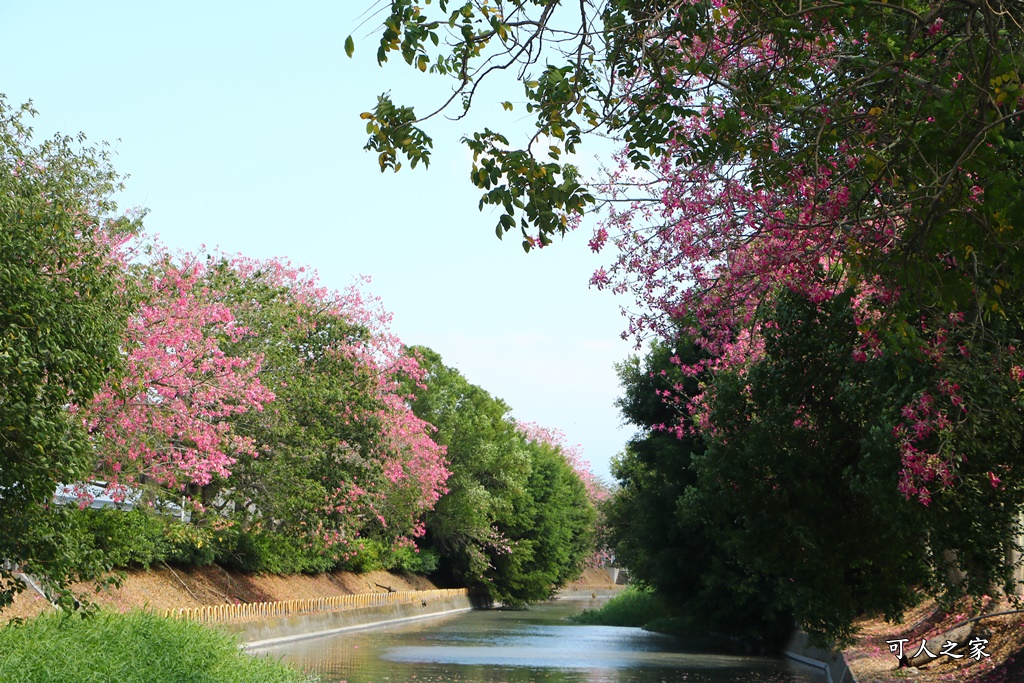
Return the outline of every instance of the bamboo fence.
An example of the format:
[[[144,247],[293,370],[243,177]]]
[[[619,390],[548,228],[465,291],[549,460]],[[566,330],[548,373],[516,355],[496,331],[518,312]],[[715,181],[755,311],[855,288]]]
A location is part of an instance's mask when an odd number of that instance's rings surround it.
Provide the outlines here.
[[[406,604],[419,602],[425,605],[430,602],[468,596],[467,589],[437,589],[437,590],[380,592],[269,602],[208,605],[199,607],[163,610],[164,616],[206,623],[236,623],[249,621],[346,610],[369,607]]]

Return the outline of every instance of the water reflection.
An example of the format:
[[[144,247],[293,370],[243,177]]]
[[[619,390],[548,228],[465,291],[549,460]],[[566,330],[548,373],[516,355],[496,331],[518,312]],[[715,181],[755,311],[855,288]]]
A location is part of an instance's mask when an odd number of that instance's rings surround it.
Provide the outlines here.
[[[629,628],[572,625],[564,621],[565,616],[590,605],[577,601],[536,606],[525,612],[481,611],[349,633],[263,649],[268,655],[287,660],[318,676],[323,683],[702,683],[748,682],[753,683],[819,683],[824,679],[820,671],[785,660],[695,653],[682,650],[673,638]]]

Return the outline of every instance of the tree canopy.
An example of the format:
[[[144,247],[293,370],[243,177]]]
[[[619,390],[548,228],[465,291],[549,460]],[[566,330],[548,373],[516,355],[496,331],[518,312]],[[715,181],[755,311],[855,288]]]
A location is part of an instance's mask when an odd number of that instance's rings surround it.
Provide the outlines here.
[[[498,235],[519,226],[528,250],[574,229],[585,210],[606,209],[588,245],[610,255],[590,284],[632,298],[628,336],[696,345],[699,352],[674,353],[656,370],[673,376],[644,401],[661,401],[664,414],[618,464],[624,486],[609,514],[644,536],[619,535],[620,549],[656,584],[685,549],[695,551],[703,568],[724,557],[739,585],[755,586],[766,597],[757,608],[792,614],[817,635],[843,639],[857,609],[877,609],[895,618],[911,602],[912,583],[943,596],[980,595],[995,582],[1014,591],[1005,557],[1018,549],[1022,424],[1020,420],[1024,205],[1019,189],[1024,183],[1024,8],[1018,0],[789,1],[722,0],[655,2],[441,2],[425,7],[394,0],[382,28],[378,62],[397,52],[412,66],[455,79],[452,105],[459,114],[474,106],[479,84],[505,71],[519,78],[532,124],[523,145],[489,128],[464,137],[475,156],[471,179],[499,213]],[[363,117],[382,170],[429,159],[429,137],[419,126],[428,119],[384,96]],[[609,135],[622,146],[603,177],[585,181],[563,154],[578,153],[588,133]],[[851,509],[882,528],[874,538],[837,525]],[[674,509],[676,524],[659,530],[650,511]],[[716,531],[716,544],[694,549],[703,525]],[[971,531],[971,519],[983,519],[992,532],[983,540]],[[772,534],[789,539],[802,555],[784,555]],[[926,535],[917,545],[900,533],[908,526]],[[822,563],[826,547],[841,563]],[[430,56],[431,44],[446,47],[438,59]],[[887,584],[882,569],[904,577]],[[845,589],[824,578],[846,576]],[[682,597],[701,597],[699,584]],[[505,110],[520,105],[508,94]]]
[[[771,2],[710,0],[687,2],[570,2],[542,0],[419,4],[410,0],[393,0],[383,23],[376,58],[381,64],[396,52],[412,67],[451,79],[453,93],[425,116],[382,95],[374,109],[363,114],[370,137],[366,148],[379,152],[381,170],[429,160],[431,138],[419,124],[450,107],[459,114],[474,106],[478,85],[507,71],[521,80],[527,114],[534,117],[529,139],[517,148],[503,133],[487,129],[467,134],[464,140],[476,156],[471,179],[484,193],[480,203],[501,207],[498,234],[520,226],[527,246],[545,244],[574,225],[572,218],[597,202],[596,194],[560,156],[577,151],[587,133],[604,132],[623,141],[626,168],[657,169],[659,159],[670,151],[675,166],[701,167],[715,186],[727,182],[750,194],[763,189],[769,194],[738,216],[733,234],[721,234],[719,251],[749,235],[768,215],[788,226],[839,228],[835,210],[849,217],[844,229],[871,258],[884,248],[892,278],[908,267],[893,255],[926,261],[910,268],[911,277],[932,270],[925,263],[956,246],[957,225],[969,226],[1005,246],[1020,237],[1005,227],[1017,224],[1024,208],[1014,188],[1020,172],[1020,109],[1021,8],[1017,1],[973,3],[950,0],[877,2]],[[810,200],[810,216],[773,217],[782,207],[763,204],[793,201],[793,193]],[[1000,261],[1006,256],[986,249],[977,258]],[[978,211],[981,177],[988,192]],[[901,234],[894,244],[885,234],[894,229]],[[818,234],[806,246],[821,248]],[[508,93],[505,109],[516,107]]]
[[[59,583],[82,575],[81,567],[95,566],[60,539],[68,520],[47,510],[57,483],[75,481],[89,473],[93,463],[86,430],[69,406],[87,402],[122,363],[119,346],[132,302],[123,274],[118,246],[137,227],[134,218],[118,215],[111,197],[119,182],[104,146],[86,146],[84,139],[60,136],[35,144],[27,118],[34,113],[29,105],[14,109],[0,96],[0,334],[0,527],[0,558],[9,561],[0,570],[0,608],[22,587],[10,569],[16,565]]]
[[[446,492],[426,516],[425,546],[438,552],[440,579],[467,586],[506,604],[519,604],[546,599],[554,589],[575,578],[594,551],[595,502],[587,491],[593,487],[593,475],[560,434],[534,425],[516,424],[506,403],[466,380],[456,369],[446,366],[436,352],[424,347],[412,348],[427,372],[421,382],[410,387],[413,394],[412,408],[416,415],[436,426],[435,440],[445,447],[452,472]]]
[[[414,397],[411,407],[415,414],[436,427],[435,441],[444,446],[452,469],[446,492],[426,518],[426,543],[437,550],[440,557],[440,574],[447,581],[480,589],[487,586],[491,557],[507,550],[508,543],[498,530],[498,523],[511,515],[514,501],[525,494],[530,467],[530,455],[511,417],[510,407],[481,388],[468,382],[456,369],[446,366],[436,351],[423,347],[413,347],[412,351],[420,358],[426,373],[420,385],[409,387]]]

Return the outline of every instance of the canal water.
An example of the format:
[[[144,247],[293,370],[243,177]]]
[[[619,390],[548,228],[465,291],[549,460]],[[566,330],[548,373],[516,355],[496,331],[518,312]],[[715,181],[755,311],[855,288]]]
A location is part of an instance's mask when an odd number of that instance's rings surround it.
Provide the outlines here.
[[[323,683],[760,683],[822,683],[825,679],[822,671],[789,660],[701,653],[684,649],[674,638],[633,628],[572,625],[566,617],[597,602],[569,600],[536,605],[525,611],[475,611],[310,639],[261,649],[255,653],[283,659],[314,675]]]

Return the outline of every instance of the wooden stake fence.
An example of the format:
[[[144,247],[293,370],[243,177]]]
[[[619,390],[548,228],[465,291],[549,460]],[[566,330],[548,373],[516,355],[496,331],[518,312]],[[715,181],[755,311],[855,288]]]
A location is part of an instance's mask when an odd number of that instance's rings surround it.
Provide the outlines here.
[[[438,590],[380,592],[272,602],[209,605],[193,608],[162,610],[163,616],[184,619],[206,623],[231,623],[353,609],[367,607],[435,601],[467,596],[468,589],[437,589]]]

